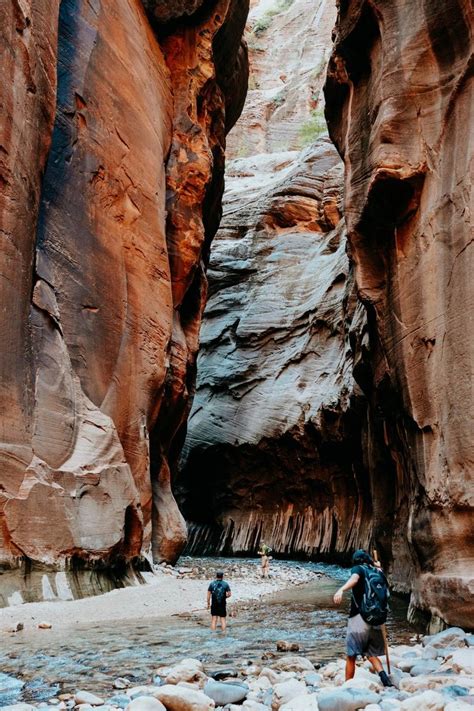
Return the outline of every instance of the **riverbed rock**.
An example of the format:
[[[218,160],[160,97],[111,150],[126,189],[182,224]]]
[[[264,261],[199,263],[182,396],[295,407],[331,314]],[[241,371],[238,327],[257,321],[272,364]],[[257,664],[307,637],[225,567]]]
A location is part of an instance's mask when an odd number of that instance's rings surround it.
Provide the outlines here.
[[[165,706],[168,711],[212,711],[215,707],[215,701],[200,691],[176,685],[166,684],[154,692],[154,697],[161,701]]]
[[[469,645],[467,633],[461,627],[451,627],[433,635],[425,635],[422,639],[422,643],[424,647],[431,647],[436,649],[440,649],[454,647],[458,647],[462,648]]]
[[[200,681],[206,677],[206,676],[203,670],[203,665],[199,660],[191,658],[186,658],[177,664],[170,667],[161,667],[156,670],[156,672],[160,677],[165,679],[165,684],[177,684],[180,682],[189,682]]]
[[[303,682],[296,679],[290,679],[290,680],[278,683],[273,688],[272,700],[271,705],[273,710],[275,711],[285,704],[289,703],[293,699],[299,696],[308,694],[306,686]]]
[[[155,693],[160,687],[156,685],[141,685],[136,687],[128,688],[125,693],[131,699],[137,698],[141,696],[154,696]]]
[[[281,641],[277,641],[276,645],[277,651],[287,651],[285,652],[294,651],[299,651],[299,646],[298,644],[293,642],[289,642],[285,640],[279,640]]]
[[[104,704],[104,699],[90,692],[83,690],[79,690],[75,692],[74,697],[75,703],[78,705],[83,704],[87,704],[91,706],[98,706]]]
[[[284,656],[277,660],[273,665],[274,669],[284,672],[314,672],[315,670],[314,666],[308,658],[300,656]]]
[[[402,711],[443,711],[446,704],[446,699],[442,694],[435,691],[426,691],[420,694],[417,694],[408,699],[404,700],[401,705]]]
[[[129,711],[166,711],[166,708],[163,703],[157,699],[151,696],[142,696],[131,701],[126,708]]]
[[[332,138],[345,162],[345,216],[359,295],[370,317],[364,344],[353,343],[363,367],[355,371],[356,380],[370,399],[371,438],[368,444],[369,477],[373,494],[373,527],[379,534],[392,584],[398,589],[411,594],[410,616],[415,618],[421,609],[434,628],[446,624],[461,626],[473,618],[474,548],[472,543],[473,487],[467,472],[472,470],[472,378],[460,375],[469,372],[474,358],[474,341],[465,335],[470,332],[474,295],[471,210],[473,146],[471,124],[473,93],[470,70],[473,47],[471,0],[430,0],[429,5],[398,0],[346,0],[340,3],[326,85],[326,116]]]
[[[4,711],[36,711],[36,707],[30,704],[22,702],[16,704],[8,705],[2,707]]]
[[[246,697],[250,688],[247,684],[240,683],[222,682],[214,680],[208,680],[203,688],[203,692],[208,696],[214,700],[217,705],[223,705],[231,703],[237,703],[243,701]]]
[[[292,700],[280,706],[280,711],[318,711],[318,704],[316,696],[312,694],[310,695],[304,694],[293,698]]]
[[[452,668],[457,672],[461,672],[474,674],[474,648],[466,649],[458,649],[448,656],[447,662],[451,668]]]
[[[318,708],[322,711],[356,711],[356,709],[361,709],[370,704],[378,702],[379,698],[376,694],[366,689],[358,688],[325,690],[317,694]]]
[[[425,675],[435,671],[440,667],[440,663],[435,660],[418,660],[409,670],[411,676],[416,676]]]

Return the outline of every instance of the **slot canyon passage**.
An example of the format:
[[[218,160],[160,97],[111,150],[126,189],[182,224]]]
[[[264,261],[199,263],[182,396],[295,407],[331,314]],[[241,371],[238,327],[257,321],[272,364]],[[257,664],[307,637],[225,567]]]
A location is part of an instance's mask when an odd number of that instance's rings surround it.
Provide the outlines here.
[[[45,588],[77,598],[143,580],[142,570],[178,562],[179,555],[254,556],[264,540],[280,558],[348,564],[354,548],[378,549],[393,590],[409,599],[408,618],[438,630],[450,625],[474,629],[473,343],[472,214],[473,133],[472,90],[473,9],[467,0],[1,0],[2,62],[0,164],[0,273],[2,346],[0,356],[0,604],[44,599]]]

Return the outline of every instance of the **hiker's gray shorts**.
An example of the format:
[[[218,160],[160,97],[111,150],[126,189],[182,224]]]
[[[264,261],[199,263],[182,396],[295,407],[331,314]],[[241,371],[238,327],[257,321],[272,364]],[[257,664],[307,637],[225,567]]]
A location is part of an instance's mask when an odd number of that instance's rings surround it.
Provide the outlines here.
[[[379,656],[385,654],[384,641],[381,626],[377,627],[371,626],[364,621],[360,614],[349,619],[347,630],[346,647],[347,656],[355,656],[359,655],[372,656]]]

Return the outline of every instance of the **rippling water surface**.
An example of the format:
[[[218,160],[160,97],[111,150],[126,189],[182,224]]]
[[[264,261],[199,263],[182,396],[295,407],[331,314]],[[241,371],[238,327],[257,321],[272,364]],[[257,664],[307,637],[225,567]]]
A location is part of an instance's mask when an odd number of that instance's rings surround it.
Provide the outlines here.
[[[108,622],[98,625],[75,625],[73,629],[49,631],[46,640],[44,632],[36,631],[9,637],[8,648],[4,644],[0,653],[0,670],[27,682],[20,693],[15,692],[15,698],[27,701],[47,700],[59,693],[84,688],[110,697],[113,693],[112,681],[119,676],[126,676],[137,684],[151,682],[156,667],[177,661],[187,656],[199,658],[205,663],[208,671],[227,666],[238,667],[268,651],[274,652],[276,641],[285,640],[298,643],[301,651],[315,663],[325,663],[344,653],[344,642],[347,613],[345,604],[341,610],[333,605],[332,596],[338,583],[347,578],[348,571],[336,566],[308,563],[285,563],[285,565],[297,565],[325,573],[325,577],[272,595],[261,601],[233,605],[236,616],[230,618],[227,634],[209,632],[209,615],[202,613],[178,615],[146,622]],[[392,643],[406,641],[415,633],[406,621],[406,603],[392,597],[392,612],[387,626]],[[232,561],[209,558],[210,578],[215,567]],[[244,561],[257,565],[258,561]]]

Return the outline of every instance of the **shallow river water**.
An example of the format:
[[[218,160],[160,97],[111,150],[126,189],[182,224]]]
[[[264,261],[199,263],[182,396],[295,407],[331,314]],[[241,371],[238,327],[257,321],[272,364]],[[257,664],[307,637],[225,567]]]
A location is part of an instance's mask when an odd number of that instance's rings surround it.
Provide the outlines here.
[[[185,614],[151,620],[87,625],[76,625],[74,629],[49,631],[47,641],[41,631],[13,635],[4,640],[0,654],[0,670],[27,683],[15,698],[26,701],[46,700],[60,693],[82,688],[110,697],[113,693],[112,683],[118,676],[126,676],[136,684],[149,683],[157,667],[191,656],[204,661],[207,672],[227,667],[238,668],[250,661],[258,660],[263,652],[275,652],[277,640],[297,642],[301,652],[316,663],[325,663],[343,654],[347,605],[337,608],[332,604],[332,596],[338,583],[347,578],[347,570],[322,564],[298,563],[301,567],[308,567],[326,574],[311,582],[275,593],[261,600],[233,605],[237,615],[230,618],[227,634],[209,632],[209,616],[204,613]],[[406,620],[406,603],[398,598],[392,598],[388,632],[391,643],[406,642],[415,633]],[[213,571],[222,559],[209,559],[209,569]]]

